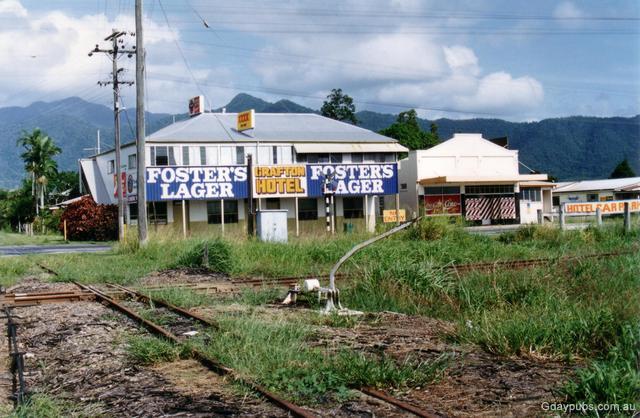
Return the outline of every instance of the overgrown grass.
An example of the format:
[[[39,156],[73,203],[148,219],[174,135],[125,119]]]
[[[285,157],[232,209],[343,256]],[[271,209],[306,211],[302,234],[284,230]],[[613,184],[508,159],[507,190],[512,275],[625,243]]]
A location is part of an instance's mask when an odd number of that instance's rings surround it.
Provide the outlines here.
[[[101,409],[99,404],[93,405],[85,405],[81,406],[71,401],[53,397],[46,394],[37,393],[30,396],[28,400],[9,414],[7,418],[74,418],[103,416]]]
[[[63,236],[56,234],[50,234],[29,236],[22,234],[0,231],[0,245],[26,245],[49,244],[61,244],[65,243]]]
[[[364,386],[391,386],[398,387],[423,385],[439,378],[448,363],[448,358],[443,357],[431,362],[415,362],[409,359],[400,365],[388,358],[370,356],[348,350],[333,352],[311,347],[308,343],[312,335],[312,328],[302,323],[296,323],[279,320],[267,322],[255,316],[233,317],[226,316],[218,319],[221,328],[192,343],[243,375],[256,379],[270,390],[282,394],[295,401],[313,403],[346,398],[349,388]]]
[[[150,365],[165,362],[169,362],[174,361],[180,358],[182,353],[181,349],[170,342],[169,341],[151,336],[130,336],[127,340],[127,354],[130,359],[137,364]]]
[[[209,295],[197,292],[187,288],[171,287],[161,289],[148,292],[151,297],[165,301],[174,305],[188,309],[200,306],[214,304],[215,299]]]

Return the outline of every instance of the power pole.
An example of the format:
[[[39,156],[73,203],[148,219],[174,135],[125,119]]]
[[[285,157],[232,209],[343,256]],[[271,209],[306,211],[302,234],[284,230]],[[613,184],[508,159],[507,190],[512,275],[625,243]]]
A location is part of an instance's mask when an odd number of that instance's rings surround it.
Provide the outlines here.
[[[138,234],[139,244],[142,246],[146,245],[148,237],[147,228],[146,178],[145,137],[144,81],[145,63],[145,54],[143,32],[143,0],[135,0],[136,52],[136,93],[136,136],[137,158],[137,190],[138,212]]]
[[[103,40],[111,42],[111,49],[100,49],[98,45],[88,54],[91,56],[97,52],[102,52],[110,56],[112,63],[112,81],[99,81],[97,85],[104,86],[111,84],[113,86],[114,108],[115,150],[116,182],[116,189],[118,212],[118,228],[120,241],[124,240],[124,218],[125,210],[122,185],[121,151],[120,136],[120,108],[119,104],[120,96],[120,85],[123,84],[131,86],[135,83],[132,81],[119,81],[119,73],[124,70],[118,67],[118,58],[123,54],[127,54],[129,58],[136,52],[135,49],[129,50],[125,48],[123,39],[120,39],[128,33],[114,29],[111,34]]]

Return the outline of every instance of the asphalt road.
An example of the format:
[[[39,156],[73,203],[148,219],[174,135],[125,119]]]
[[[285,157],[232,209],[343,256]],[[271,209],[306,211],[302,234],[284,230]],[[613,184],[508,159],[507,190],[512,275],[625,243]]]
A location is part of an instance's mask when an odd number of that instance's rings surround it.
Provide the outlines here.
[[[111,249],[111,247],[107,245],[85,244],[68,244],[52,245],[44,244],[42,245],[27,245],[5,246],[0,246],[0,256],[11,256],[33,254],[47,254],[70,253],[87,253],[107,251]]]

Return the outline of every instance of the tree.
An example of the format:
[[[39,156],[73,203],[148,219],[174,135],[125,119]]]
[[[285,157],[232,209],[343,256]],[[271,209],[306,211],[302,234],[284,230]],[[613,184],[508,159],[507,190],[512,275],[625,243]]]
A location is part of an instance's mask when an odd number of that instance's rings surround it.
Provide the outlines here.
[[[326,117],[337,120],[354,124],[355,126],[358,122],[355,113],[355,106],[351,97],[346,94],[343,94],[342,89],[332,89],[331,93],[327,96],[327,100],[323,104],[321,108],[321,114]]]
[[[623,178],[633,177],[637,176],[629,164],[627,158],[626,158],[618,164],[610,175],[609,179],[610,178],[612,179]]]
[[[422,149],[427,149],[439,143],[438,129],[436,123],[431,123],[430,132],[426,132],[422,130],[418,122],[416,110],[412,109],[400,113],[397,118],[396,122],[390,126],[380,131],[380,134],[396,139],[403,145],[411,150]]]
[[[44,207],[46,190],[49,179],[57,173],[57,164],[53,157],[61,153],[61,149],[55,145],[53,139],[37,128],[30,133],[25,131],[17,142],[17,146],[21,146],[26,150],[20,155],[25,164],[26,171],[31,174],[32,186],[32,193],[36,198],[36,213],[39,213],[38,200],[40,203],[40,208]]]

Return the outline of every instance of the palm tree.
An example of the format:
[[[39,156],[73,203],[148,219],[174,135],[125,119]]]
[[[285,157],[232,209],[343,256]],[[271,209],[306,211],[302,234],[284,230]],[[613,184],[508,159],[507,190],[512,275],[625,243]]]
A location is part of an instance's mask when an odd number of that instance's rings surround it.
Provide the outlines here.
[[[25,163],[25,169],[31,174],[32,182],[32,194],[36,196],[36,214],[39,214],[39,210],[38,199],[40,202],[40,207],[44,207],[44,201],[48,179],[57,174],[57,164],[53,157],[61,153],[61,149],[55,145],[53,139],[37,128],[30,133],[25,131],[17,141],[17,145],[26,148],[21,157]]]

